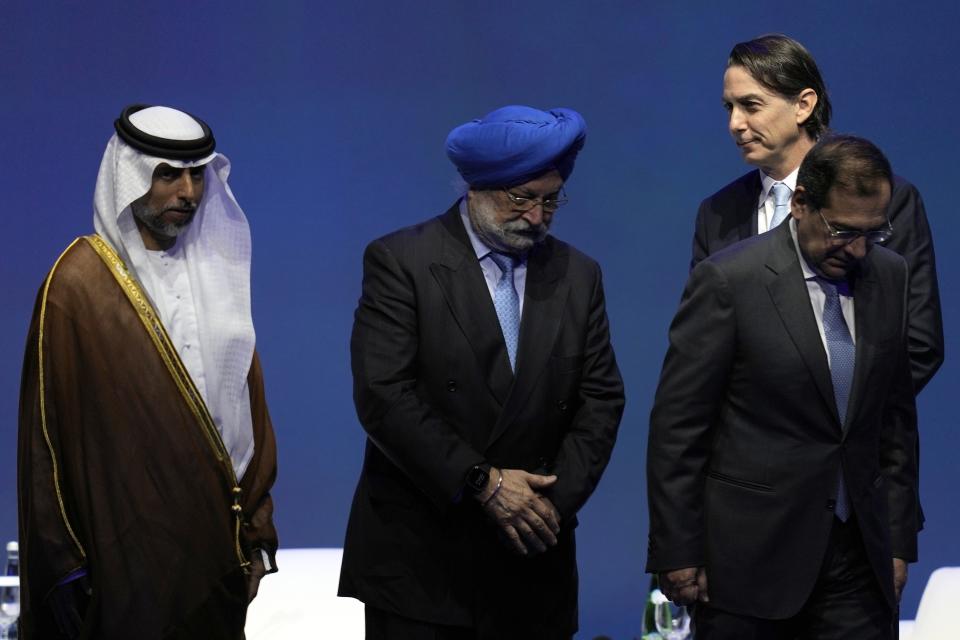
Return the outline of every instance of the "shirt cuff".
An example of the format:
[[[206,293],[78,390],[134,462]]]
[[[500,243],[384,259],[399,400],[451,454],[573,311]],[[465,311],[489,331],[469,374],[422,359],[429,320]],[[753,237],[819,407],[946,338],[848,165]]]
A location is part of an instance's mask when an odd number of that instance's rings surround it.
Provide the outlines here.
[[[277,571],[275,564],[268,550],[263,548],[254,549],[254,553],[260,553],[264,568],[267,574],[274,573]]]
[[[81,567],[72,571],[56,583],[56,587],[62,586],[81,578],[87,575],[87,571],[85,567]]]

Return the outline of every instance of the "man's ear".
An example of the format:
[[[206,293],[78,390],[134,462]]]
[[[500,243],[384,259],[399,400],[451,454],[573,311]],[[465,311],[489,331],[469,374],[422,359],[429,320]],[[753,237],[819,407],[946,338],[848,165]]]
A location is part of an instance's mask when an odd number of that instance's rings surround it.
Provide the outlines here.
[[[808,196],[804,187],[798,184],[793,193],[791,200],[791,216],[798,220],[801,220],[809,214],[810,210]]]
[[[803,126],[812,114],[818,102],[818,94],[811,88],[805,88],[798,94],[796,102],[797,107],[796,116],[797,127]]]

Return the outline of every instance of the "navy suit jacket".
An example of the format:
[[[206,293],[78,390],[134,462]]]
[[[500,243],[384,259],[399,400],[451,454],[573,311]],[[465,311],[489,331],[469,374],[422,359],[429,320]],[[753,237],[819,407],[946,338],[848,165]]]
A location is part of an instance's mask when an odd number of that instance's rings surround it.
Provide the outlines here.
[[[827,359],[788,224],[714,254],[694,267],[670,330],[670,340],[651,416],[647,460],[650,531],[647,571],[658,572],[705,565],[711,601],[722,610],[777,620],[797,614],[814,588],[833,523],[837,478],[841,467],[869,560],[890,606],[894,607],[892,557],[915,560],[917,510],[916,417],[907,348],[907,269],[900,255],[875,246],[861,263],[855,282],[856,363],[847,416],[838,416]]]
[[[922,198],[914,185],[896,175],[887,215],[895,232],[885,247],[905,257],[909,268],[909,342],[912,377],[915,392],[919,393],[942,365],[944,357],[943,328],[933,243]],[[752,170],[705,199],[700,205],[694,232],[691,268],[708,256],[736,242],[757,234],[757,215],[758,201],[762,188],[759,171]]]
[[[573,533],[577,512],[593,491],[609,459],[624,406],[623,386],[610,342],[600,270],[596,262],[553,236],[530,251],[515,373],[511,370],[499,322],[481,269],[455,204],[443,215],[372,242],[364,255],[363,291],[355,317],[351,346],[355,407],[368,437],[363,469],[352,505],[345,546],[339,594],[357,597],[369,605],[422,621],[482,628],[525,621],[555,637],[570,637],[577,627],[577,578]],[[533,559],[513,556],[497,538],[497,531],[472,497],[462,495],[467,470],[485,460],[497,467],[557,474],[557,483],[544,492],[560,512],[562,529],[559,544]]]

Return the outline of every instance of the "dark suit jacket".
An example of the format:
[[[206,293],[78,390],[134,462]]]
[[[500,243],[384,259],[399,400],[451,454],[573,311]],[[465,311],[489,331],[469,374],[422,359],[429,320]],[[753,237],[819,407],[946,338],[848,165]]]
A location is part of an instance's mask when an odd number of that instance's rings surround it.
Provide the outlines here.
[[[920,392],[938,370],[944,360],[944,339],[933,243],[922,199],[916,186],[896,175],[887,216],[895,229],[892,237],[885,247],[905,257],[909,268],[910,295],[909,300],[909,344],[913,383],[916,393]],[[756,212],[762,187],[759,172],[753,169],[703,201],[698,212],[694,234],[691,268],[706,257],[721,249],[741,240],[757,234]]]
[[[593,491],[609,459],[624,406],[623,386],[610,342],[599,265],[564,242],[550,237],[529,254],[516,375],[511,371],[499,323],[484,278],[455,204],[444,215],[376,240],[368,246],[364,258],[363,291],[356,314],[351,344],[355,405],[368,437],[363,469],[354,498],[346,537],[340,593],[404,616],[442,624],[482,626],[495,623],[483,617],[521,607],[538,627],[569,635],[576,629],[576,572],[573,537],[576,513]],[[559,545],[533,560],[510,555],[474,499],[463,494],[466,471],[485,460],[497,467],[556,473],[559,479],[547,494],[561,514],[563,528]]]
[[[828,363],[788,224],[750,239],[702,261],[692,272],[670,331],[670,340],[651,417],[647,463],[650,518],[648,572],[706,566],[711,601],[720,609],[774,620],[796,614],[813,589],[831,529],[838,470],[842,468],[867,553],[888,602],[894,607],[891,558],[916,559],[916,416],[910,378],[906,333],[907,304],[906,269],[902,257],[876,246],[863,261],[854,284],[856,353],[855,372],[846,420],[841,424],[835,403]]]

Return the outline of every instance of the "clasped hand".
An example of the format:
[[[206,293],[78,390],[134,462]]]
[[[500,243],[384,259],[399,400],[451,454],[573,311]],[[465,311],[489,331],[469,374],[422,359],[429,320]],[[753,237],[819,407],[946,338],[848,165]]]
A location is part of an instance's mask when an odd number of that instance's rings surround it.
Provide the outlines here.
[[[704,567],[692,567],[658,573],[660,590],[668,599],[677,604],[686,606],[698,602],[709,602],[707,575]]]
[[[560,528],[560,516],[551,501],[539,493],[556,483],[557,475],[542,476],[515,469],[491,469],[487,488],[477,498],[487,515],[498,525],[501,535],[508,547],[521,556],[536,555],[557,544],[557,538]],[[497,492],[496,487],[499,479],[502,473],[502,481]]]

